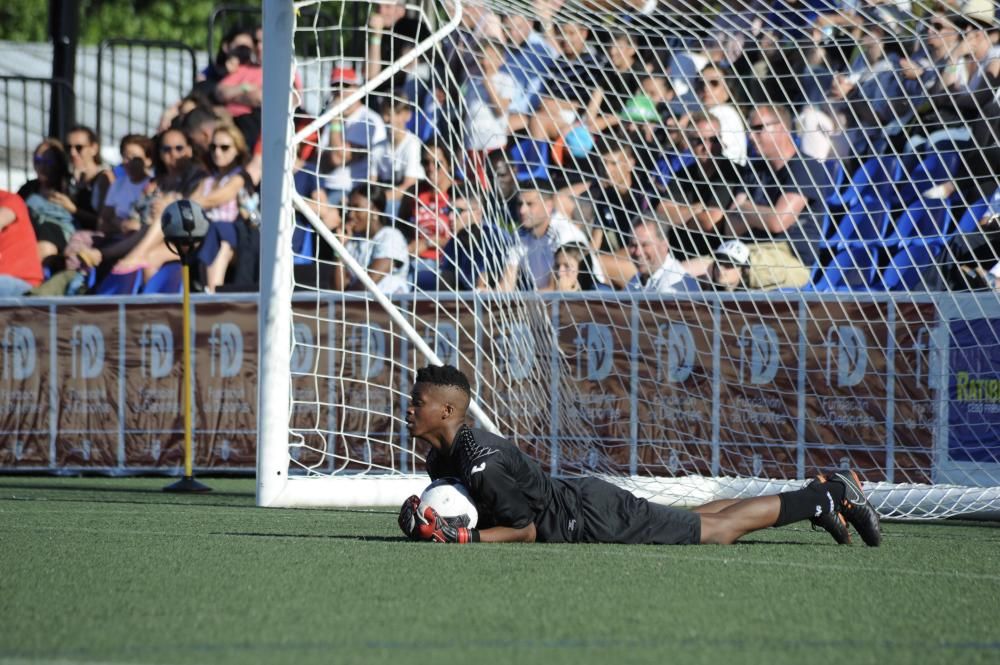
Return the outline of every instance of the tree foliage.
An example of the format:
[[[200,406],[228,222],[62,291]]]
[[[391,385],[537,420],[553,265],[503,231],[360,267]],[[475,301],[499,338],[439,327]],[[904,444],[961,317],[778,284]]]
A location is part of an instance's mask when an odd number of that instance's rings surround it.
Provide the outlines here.
[[[204,49],[207,41],[208,21],[216,4],[216,0],[78,0],[81,44],[96,44],[106,38],[125,38],[181,41],[197,49]],[[44,0],[1,0],[0,5],[0,40],[45,42],[50,40],[48,32],[48,3]],[[259,0],[247,4],[259,4]]]

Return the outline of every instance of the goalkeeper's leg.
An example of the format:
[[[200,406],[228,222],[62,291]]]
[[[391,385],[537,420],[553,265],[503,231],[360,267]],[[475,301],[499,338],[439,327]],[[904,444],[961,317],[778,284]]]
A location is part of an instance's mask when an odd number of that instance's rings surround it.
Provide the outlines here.
[[[747,533],[773,526],[779,526],[809,519],[821,518],[831,514],[836,514],[843,499],[843,487],[838,484],[814,482],[799,490],[768,496],[739,500],[719,500],[695,509],[701,518],[701,543],[731,544]]]

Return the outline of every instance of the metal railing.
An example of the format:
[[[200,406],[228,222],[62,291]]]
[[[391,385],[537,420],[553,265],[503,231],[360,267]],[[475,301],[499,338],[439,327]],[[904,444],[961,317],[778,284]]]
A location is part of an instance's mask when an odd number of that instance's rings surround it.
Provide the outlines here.
[[[23,182],[32,177],[32,158],[35,147],[49,135],[54,91],[58,91],[56,97],[75,107],[75,97],[73,87],[65,80],[48,78],[17,76],[0,76],[0,189],[17,189]]]
[[[188,93],[194,85],[197,73],[196,55],[191,47],[181,42],[153,40],[109,39],[100,43],[98,55],[97,80],[97,113],[96,130],[100,136],[115,139],[132,132],[149,133],[154,133],[165,109]]]

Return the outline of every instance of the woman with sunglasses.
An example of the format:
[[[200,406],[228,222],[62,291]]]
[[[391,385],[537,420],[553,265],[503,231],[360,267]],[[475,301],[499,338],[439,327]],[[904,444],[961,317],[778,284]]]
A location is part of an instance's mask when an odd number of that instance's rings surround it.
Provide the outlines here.
[[[246,189],[253,190],[253,185],[244,168],[251,156],[241,131],[233,124],[223,124],[215,128],[209,150],[210,173],[191,199],[199,203],[212,223],[209,231],[198,253],[199,260],[205,268],[204,281],[205,291],[211,293],[224,282],[227,271],[239,246],[237,223],[240,218],[240,194]]]
[[[46,138],[34,150],[33,161],[36,178],[27,182],[18,192],[27,206],[37,239],[39,258],[44,264],[61,255],[75,229],[70,191],[71,178],[68,158],[62,143],[55,138]]]
[[[67,135],[67,149],[73,176],[71,187],[72,196],[67,207],[73,214],[78,228],[89,230],[97,229],[98,213],[102,208],[110,186],[114,179],[112,171],[103,163],[100,153],[100,141],[95,131],[86,126],[78,125],[71,128]]]
[[[155,177],[135,205],[140,227],[138,231],[101,248],[101,258],[102,270],[112,264],[114,273],[125,274],[143,270],[146,278],[151,277],[165,263],[176,260],[176,255],[165,245],[159,221],[163,211],[171,202],[184,198],[196,199],[194,195],[206,175],[195,155],[193,144],[185,132],[175,127],[161,134],[157,141]]]

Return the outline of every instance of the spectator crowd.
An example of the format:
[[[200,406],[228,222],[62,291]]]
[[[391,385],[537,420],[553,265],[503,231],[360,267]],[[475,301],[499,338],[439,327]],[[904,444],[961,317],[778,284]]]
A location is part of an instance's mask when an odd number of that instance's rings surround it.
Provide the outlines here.
[[[381,291],[388,294],[437,290],[641,291],[671,293],[743,289],[985,289],[1000,284],[1000,207],[996,164],[1000,164],[1000,31],[991,1],[951,0],[928,4],[874,0],[740,0],[711,11],[679,13],[664,0],[610,7],[589,22],[556,0],[535,0],[502,14],[484,4],[465,3],[460,26],[441,43],[363,97],[354,94],[431,33],[430,27],[397,2],[371,4],[362,54],[331,64],[325,105],[342,110],[298,148],[293,186]],[[189,95],[165,111],[157,134],[118,136],[120,164],[103,163],[100,138],[85,125],[39,143],[32,158],[36,176],[16,193],[0,192],[0,296],[136,292],[178,259],[164,241],[159,221],[168,204],[183,197],[199,204],[212,224],[198,252],[197,288],[206,292],[257,289],[260,213],[263,30],[233,28]],[[301,214],[292,240],[297,287],[341,290],[367,287]],[[300,109],[296,118],[302,127],[313,119]]]

